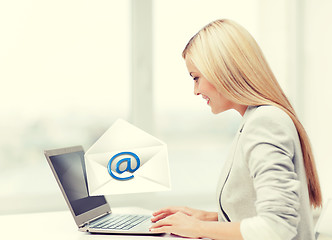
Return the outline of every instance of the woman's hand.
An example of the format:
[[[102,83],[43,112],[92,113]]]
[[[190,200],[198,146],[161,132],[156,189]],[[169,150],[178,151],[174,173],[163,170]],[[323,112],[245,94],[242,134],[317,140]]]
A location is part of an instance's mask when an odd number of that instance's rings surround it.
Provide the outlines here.
[[[167,207],[153,213],[153,217],[154,216],[151,220],[152,222],[156,222],[166,217],[174,214],[180,212],[186,215],[191,216],[199,220],[204,221],[217,221],[218,219],[217,213],[213,212],[209,212],[201,210],[191,208],[187,207]]]
[[[160,220],[152,225],[150,229],[150,231],[157,233],[172,233],[180,236],[192,238],[200,238],[200,226],[203,222],[195,217],[187,214],[182,211],[178,211],[174,213],[167,211],[166,215],[162,214],[157,215],[155,219],[159,216],[164,216],[161,218],[157,218],[160,219]]]
[[[150,221],[154,222],[150,229],[152,232],[159,233],[171,233],[179,235],[179,236],[195,238],[199,238],[201,233],[200,228],[204,221],[217,221],[218,217],[216,212],[209,212],[201,210],[191,208],[187,207],[167,207],[153,213],[153,217]]]
[[[218,222],[218,217],[216,212],[209,212],[190,208],[186,207],[168,207],[155,212],[153,215],[154,217],[150,220],[155,223],[150,227],[150,231],[157,233],[172,233],[183,237],[196,238],[224,239],[243,239],[240,230],[240,222]]]

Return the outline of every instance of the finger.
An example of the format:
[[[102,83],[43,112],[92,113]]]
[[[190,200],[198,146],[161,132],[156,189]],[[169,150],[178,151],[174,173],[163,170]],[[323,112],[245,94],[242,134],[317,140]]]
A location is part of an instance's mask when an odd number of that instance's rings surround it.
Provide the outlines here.
[[[168,208],[163,208],[157,211],[152,214],[154,216],[159,215],[163,213],[169,213],[167,214],[171,213],[175,212],[174,211],[172,207],[166,207]]]
[[[158,228],[164,226],[170,226],[172,225],[172,221],[167,217],[168,218],[165,218],[161,220],[158,220],[160,221],[153,223],[155,224],[152,224],[150,228]]]
[[[167,214],[163,213],[159,215],[151,218],[152,223],[153,222],[156,222],[162,219],[163,219],[168,216]]]
[[[167,211],[165,211],[161,209],[162,210],[155,211],[157,212],[152,213],[153,216],[157,216],[158,215],[163,214]]]
[[[169,226],[161,226],[163,227],[155,228],[150,228],[149,230],[154,233],[171,233],[171,227]]]

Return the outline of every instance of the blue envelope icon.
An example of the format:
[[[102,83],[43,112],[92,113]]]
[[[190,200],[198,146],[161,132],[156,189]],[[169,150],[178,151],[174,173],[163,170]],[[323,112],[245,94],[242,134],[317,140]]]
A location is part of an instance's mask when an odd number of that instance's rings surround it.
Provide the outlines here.
[[[87,174],[88,189],[91,196],[98,195],[126,194],[131,193],[150,192],[165,191],[170,190],[170,177],[167,146],[165,143],[122,119],[118,119],[85,153],[85,162]]]

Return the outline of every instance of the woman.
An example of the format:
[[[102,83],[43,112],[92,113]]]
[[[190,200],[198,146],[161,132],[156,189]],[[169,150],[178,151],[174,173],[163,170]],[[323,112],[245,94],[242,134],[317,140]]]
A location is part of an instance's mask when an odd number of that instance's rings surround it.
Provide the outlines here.
[[[194,81],[194,94],[202,96],[215,114],[231,109],[237,110],[243,117],[243,121],[232,145],[231,153],[222,170],[217,190],[218,212],[209,212],[183,207],[170,207],[159,210],[153,214],[151,231],[173,233],[181,236],[195,238],[228,239],[279,239],[283,240],[292,239],[314,239],[311,206],[316,207],[321,206],[322,201],[319,183],[312,152],[307,134],[298,119],[294,111],[275,78],[255,40],[245,29],[233,21],[224,19],[215,21],[207,25],[191,38],[183,52],[183,57],[189,72]]]

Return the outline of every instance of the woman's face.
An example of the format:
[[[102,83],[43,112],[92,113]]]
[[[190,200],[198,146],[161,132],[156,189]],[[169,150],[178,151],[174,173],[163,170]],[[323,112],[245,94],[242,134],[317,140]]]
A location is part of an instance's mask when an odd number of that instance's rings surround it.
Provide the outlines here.
[[[203,76],[189,58],[185,59],[188,71],[194,81],[194,94],[197,95],[201,95],[203,99],[207,100],[207,104],[211,107],[211,111],[215,114],[223,112],[230,109],[235,109],[237,104],[235,104],[229,100],[225,98],[222,94],[218,92],[214,86]]]

